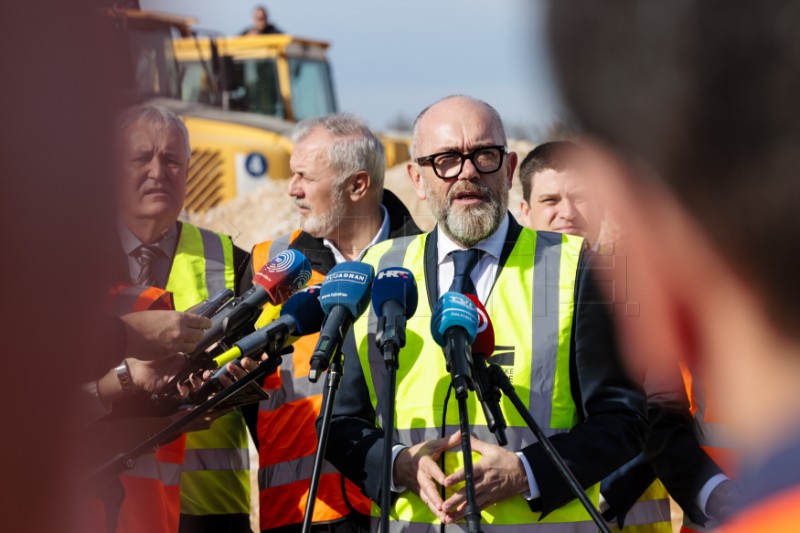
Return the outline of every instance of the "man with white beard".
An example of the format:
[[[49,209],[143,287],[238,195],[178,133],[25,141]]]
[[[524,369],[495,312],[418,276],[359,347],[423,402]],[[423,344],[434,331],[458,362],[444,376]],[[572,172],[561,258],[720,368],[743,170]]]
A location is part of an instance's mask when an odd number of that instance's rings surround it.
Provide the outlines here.
[[[340,262],[359,260],[367,247],[390,238],[420,234],[409,212],[396,196],[384,190],[385,156],[381,143],[361,121],[349,115],[335,114],[299,122],[294,133],[295,146],[290,161],[292,175],[288,191],[299,211],[300,229],[277,239],[256,245],[253,250],[253,267],[256,271],[267,261],[288,248],[298,250],[308,258],[314,271],[309,284],[320,283],[327,272]],[[303,504],[307,498],[317,441],[314,422],[319,413],[324,379],[313,385],[308,379],[309,361],[319,335],[310,335],[294,343],[294,354],[284,356],[280,372],[267,378],[263,386],[272,393],[271,398],[260,403],[258,412],[259,484],[261,511],[260,527],[262,531],[279,528],[283,531],[300,530],[303,519]],[[327,463],[321,477],[313,520],[314,530],[337,531],[365,531],[369,528],[370,503],[350,481],[344,482],[340,473]]]

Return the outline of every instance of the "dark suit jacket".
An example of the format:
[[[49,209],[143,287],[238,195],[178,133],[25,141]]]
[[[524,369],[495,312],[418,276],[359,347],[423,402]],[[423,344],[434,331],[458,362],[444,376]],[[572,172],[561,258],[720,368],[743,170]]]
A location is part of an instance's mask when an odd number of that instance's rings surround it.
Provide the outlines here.
[[[710,478],[723,472],[701,447],[696,437],[693,420],[689,410],[689,402],[677,367],[678,387],[673,389],[673,396],[668,402],[655,397],[648,402],[648,412],[652,428],[645,452],[603,481],[601,491],[609,505],[609,510],[604,514],[607,519],[617,518],[623,525],[625,514],[656,478],[660,479],[671,496],[694,523],[703,525],[707,519],[702,510],[696,505],[695,500],[703,486]]]
[[[570,366],[573,397],[581,419],[573,429],[550,439],[570,467],[582,486],[588,488],[642,452],[649,428],[646,416],[646,403],[643,392],[625,373],[620,363],[614,331],[604,299],[590,278],[589,252],[582,257],[575,292],[576,307],[573,321]],[[362,367],[356,353],[345,350],[343,379],[336,400],[326,458],[364,490],[365,494],[376,502],[380,501],[383,430],[376,428],[375,413],[370,401]],[[530,502],[531,510],[547,514],[575,497],[545,455],[540,444],[536,443],[521,450],[528,460],[542,496]],[[521,229],[511,216],[508,241],[515,241]],[[426,259],[435,253],[435,246],[426,247]],[[352,334],[344,348],[355,349]],[[430,242],[435,232],[426,236]]]

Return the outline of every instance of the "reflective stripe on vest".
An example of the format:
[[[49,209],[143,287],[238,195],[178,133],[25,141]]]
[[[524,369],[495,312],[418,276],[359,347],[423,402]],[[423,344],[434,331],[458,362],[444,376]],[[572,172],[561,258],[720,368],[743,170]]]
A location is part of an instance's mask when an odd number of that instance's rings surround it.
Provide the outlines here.
[[[284,356],[279,371],[265,379],[264,388],[270,391],[270,398],[260,402],[258,420],[259,452],[259,483],[261,508],[270,510],[259,514],[261,530],[302,523],[317,443],[315,420],[319,415],[325,379],[312,383],[308,380],[309,362],[319,336],[315,334],[303,337],[294,343],[294,353]],[[347,500],[358,511],[367,516],[370,512],[370,502],[350,480],[345,481],[346,501],[342,493],[341,474],[325,460],[313,516],[313,523],[333,522],[351,513]],[[257,268],[287,249],[293,240],[300,234],[299,230],[281,238],[256,245],[252,252],[253,268]],[[314,270],[309,284],[321,283],[325,276]]]
[[[598,528],[592,521],[585,522],[540,522],[536,524],[528,524],[538,533],[597,533]],[[439,533],[441,526],[438,522],[434,524],[397,520],[391,519],[389,527],[389,531],[393,533]],[[482,522],[480,528],[483,533],[514,533],[528,529],[528,527],[522,527],[518,524],[487,524]],[[466,524],[456,524],[444,526],[444,532],[462,532],[466,530]],[[379,517],[373,517],[371,521],[371,530],[377,531],[380,521]]]
[[[620,531],[624,533],[673,533],[669,496],[661,481],[656,480],[648,487],[639,499],[631,508],[625,516],[623,529],[612,527],[612,531]]]
[[[250,513],[249,496],[249,462],[242,452],[248,448],[245,422],[239,411],[234,411],[214,421],[210,429],[187,434],[186,450],[193,458],[192,468],[185,469],[181,476],[181,513],[192,515]],[[177,310],[186,309],[224,288],[234,289],[233,245],[230,238],[183,222],[178,244],[166,288],[173,292]],[[227,467],[203,470],[194,468],[199,463]]]
[[[175,307],[172,294],[162,289],[156,287],[136,285],[121,284],[111,289],[109,295],[111,300],[110,305],[110,312],[116,316],[122,316],[129,313],[150,310],[173,310]]]
[[[185,437],[181,436],[171,442],[159,447],[155,453],[144,455],[136,458],[133,467],[122,474],[120,479],[125,490],[125,497],[119,510],[116,532],[121,533],[137,533],[143,531],[170,533],[177,531],[180,509],[179,491],[180,471],[184,453]],[[113,288],[110,292],[112,308],[115,314],[122,315],[137,311],[172,309],[173,302],[172,295],[163,289],[153,287],[125,285]]]
[[[539,233],[523,228],[506,263],[501,270],[485,306],[494,326],[496,346],[495,357],[520,393],[521,398],[548,436],[566,432],[578,422],[578,416],[570,388],[570,350],[576,273],[583,240],[576,237],[550,233]],[[409,269],[416,279],[420,296],[417,311],[407,324],[407,343],[401,352],[397,380],[394,438],[409,445],[455,432],[460,425],[454,397],[445,414],[444,401],[450,382],[441,348],[435,344],[430,333],[431,310],[427,297],[424,257],[426,235],[393,240],[373,246],[364,259],[378,271],[389,266],[402,266]],[[572,501],[544,517],[532,511],[522,496],[515,496],[483,510],[481,527],[486,530],[501,528],[511,531],[597,531],[580,502]],[[354,339],[375,413],[383,413],[386,370],[383,358],[375,344],[377,319],[372,307],[354,324]],[[392,512],[395,527],[425,530],[439,521],[411,490],[397,496]],[[519,449],[534,443],[535,438],[509,400],[504,397],[501,404],[508,426],[509,449]],[[470,393],[468,402],[471,431],[485,441],[493,440],[476,396]],[[444,454],[445,475],[463,466],[460,452]],[[600,485],[595,485],[586,491],[597,506]],[[380,514],[378,507],[373,505],[373,517]],[[455,489],[446,489],[447,498]],[[481,459],[476,452],[473,460]]]

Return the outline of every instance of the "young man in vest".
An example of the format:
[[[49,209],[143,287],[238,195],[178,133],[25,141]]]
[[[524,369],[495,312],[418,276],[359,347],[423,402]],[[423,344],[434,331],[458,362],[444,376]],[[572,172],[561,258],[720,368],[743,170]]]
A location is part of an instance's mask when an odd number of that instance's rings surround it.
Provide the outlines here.
[[[615,213],[619,213],[632,251],[627,260],[639,283],[640,316],[635,319],[620,317],[619,325],[631,356],[682,359],[703,377],[710,401],[699,412],[706,435],[736,445],[745,458],[741,463],[742,510],[720,529],[725,532],[796,531],[800,522],[800,396],[800,281],[796,266],[796,251],[800,238],[797,169],[800,165],[800,118],[795,97],[800,88],[800,35],[787,21],[799,19],[797,4],[768,1],[742,6],[719,1],[659,4],[624,2],[600,6],[591,1],[566,1],[552,3],[553,46],[566,100],[588,131],[600,137],[600,157],[607,165],[603,184]]]
[[[648,428],[644,396],[620,368],[609,317],[589,279],[582,238],[521,228],[507,211],[509,186],[517,163],[517,154],[507,152],[504,128],[496,110],[484,102],[465,96],[450,96],[430,106],[417,117],[408,172],[419,197],[428,200],[438,224],[433,233],[390,241],[371,248],[363,259],[377,269],[400,265],[412,271],[420,291],[418,309],[407,325],[407,343],[399,356],[401,362],[397,378],[396,429],[392,484],[396,491],[391,517],[393,528],[438,531],[440,522],[451,524],[464,516],[465,495],[461,453],[448,451],[460,443],[458,410],[453,399],[445,409],[449,378],[442,351],[430,334],[431,309],[441,294],[450,290],[475,294],[485,305],[494,326],[496,344],[505,351],[498,359],[532,413],[596,503],[599,481],[642,451]],[[474,451],[482,456],[474,465],[475,491],[485,532],[496,526],[518,530],[597,530],[519,416],[503,401],[509,443],[506,449],[496,446],[479,409],[469,410]],[[376,426],[376,404],[384,397],[385,369],[381,355],[367,337],[374,334],[375,311],[369,308],[353,327],[354,343],[345,354],[345,367],[333,418],[328,459],[359,485],[374,502],[380,501],[383,430]]]
[[[230,238],[177,221],[185,197],[190,151],[187,130],[179,117],[165,108],[154,105],[142,105],[125,111],[119,121],[119,163],[118,194],[119,216],[118,232],[127,263],[130,283],[164,288],[173,294],[176,310],[184,310],[227,287],[242,292],[252,281],[242,276],[249,264],[248,254],[234,246]],[[167,446],[176,448],[168,461],[171,465],[156,461],[136,463],[155,472],[129,471],[123,479],[127,494],[120,517],[120,531],[177,531],[180,509],[180,531],[190,533],[209,531],[249,532],[249,471],[246,429],[241,413],[235,411],[216,420],[209,430],[187,434],[185,455],[179,440]],[[161,505],[136,506],[144,501],[151,502],[159,494]],[[158,453],[163,455],[166,447],[161,447]]]
[[[396,196],[383,188],[385,165],[384,150],[379,140],[360,120],[348,115],[336,114],[300,122],[294,133],[295,146],[290,162],[293,175],[289,184],[289,193],[298,208],[301,228],[290,234],[255,246],[252,254],[254,270],[286,248],[298,250],[310,260],[314,272],[310,283],[320,283],[328,271],[339,262],[360,260],[366,248],[387,239],[420,233],[409,212]],[[319,335],[303,337],[294,346],[294,353],[283,357],[283,364],[279,373],[267,378],[264,387],[272,392],[271,398],[260,403],[258,415],[259,477],[261,531],[301,531],[317,442],[314,422],[320,411],[324,379],[314,384],[308,381],[309,361]],[[313,519],[315,531],[367,531],[369,526],[369,503],[352,484],[330,465],[326,465],[322,473]]]
[[[616,518],[627,533],[672,532],[669,495],[682,507],[686,521],[712,528],[727,507],[733,488],[720,468],[704,450],[698,440],[705,437],[702,427],[695,433],[690,404],[678,364],[670,364],[663,368],[648,368],[644,375],[644,386],[648,394],[648,412],[652,428],[645,453],[601,483],[602,508],[607,519]],[[567,141],[556,141],[540,144],[524,158],[519,173],[523,191],[522,214],[531,229],[563,232],[583,236],[597,249],[603,214],[597,176],[593,173],[591,153],[577,144]],[[602,257],[611,268],[616,260],[613,254]],[[655,470],[661,475],[658,481]]]

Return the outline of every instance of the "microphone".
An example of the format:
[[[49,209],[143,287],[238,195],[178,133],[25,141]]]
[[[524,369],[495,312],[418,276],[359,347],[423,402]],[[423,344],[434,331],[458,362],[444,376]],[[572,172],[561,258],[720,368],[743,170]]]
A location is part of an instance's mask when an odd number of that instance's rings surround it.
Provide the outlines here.
[[[253,277],[253,287],[240,296],[231,300],[211,317],[212,325],[204,334],[193,352],[188,356],[189,362],[186,367],[167,384],[158,395],[168,397],[174,392],[176,384],[195,372],[207,369],[210,361],[206,351],[211,345],[230,336],[245,326],[255,322],[264,304],[271,303],[276,306],[283,303],[296,292],[307,284],[311,276],[311,265],[304,255],[294,250],[286,250],[265,264]]]
[[[319,332],[325,315],[319,302],[320,285],[312,285],[294,295],[282,306],[279,317],[267,325],[235,342],[231,348],[213,359],[215,368],[219,368],[207,383],[198,390],[194,397],[204,401],[210,393],[222,389],[219,378],[224,375],[231,376],[224,367],[228,363],[246,357],[258,356],[262,351],[266,351],[271,357],[280,353],[287,344],[291,344],[301,337]]]
[[[477,310],[479,320],[478,331],[472,346],[473,366],[473,381],[477,395],[481,403],[489,430],[495,435],[498,445],[505,446],[508,442],[505,434],[506,422],[500,406],[501,393],[498,387],[490,383],[487,371],[487,360],[493,353],[495,346],[495,340],[493,326],[487,312],[477,296],[470,294],[466,295],[475,306]]]
[[[431,332],[435,342],[443,347],[447,368],[451,375],[453,387],[457,397],[465,396],[468,392],[469,384],[471,380],[471,344],[474,340],[478,329],[478,314],[475,305],[463,294],[451,291],[446,293],[436,302],[431,323]]]
[[[315,382],[328,367],[332,358],[341,348],[342,343],[353,323],[364,311],[369,303],[370,289],[375,272],[371,265],[359,262],[344,262],[335,266],[324,278],[320,292],[320,303],[325,315],[318,342],[310,361],[309,381]]]
[[[376,344],[381,351],[392,350],[394,356],[406,343],[406,320],[412,317],[416,310],[418,302],[418,291],[414,276],[407,268],[391,267],[380,271],[377,275],[372,286],[372,305],[378,319],[376,339]],[[395,360],[390,353],[390,359]]]

